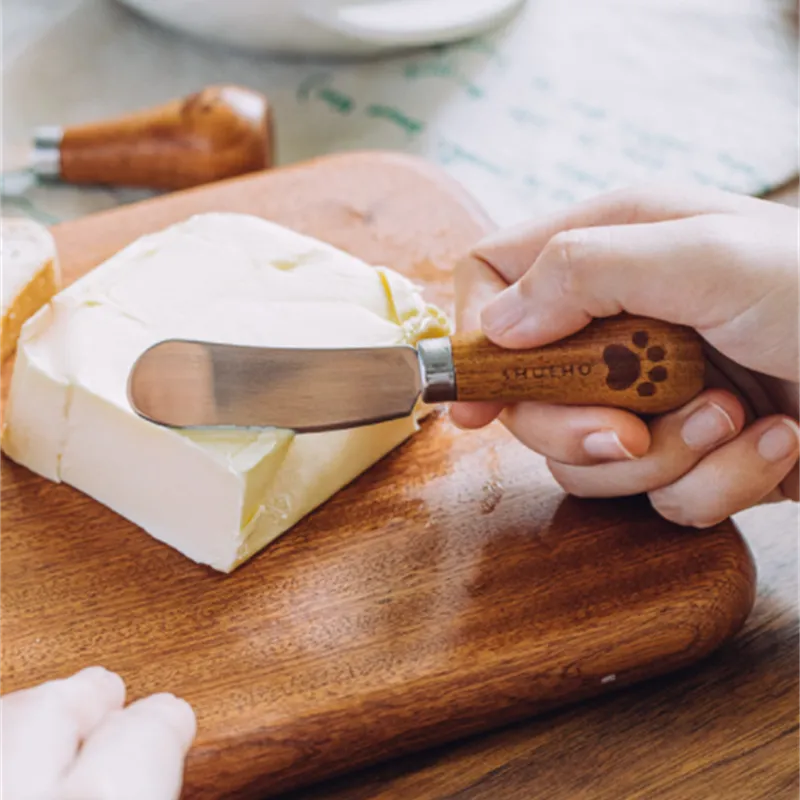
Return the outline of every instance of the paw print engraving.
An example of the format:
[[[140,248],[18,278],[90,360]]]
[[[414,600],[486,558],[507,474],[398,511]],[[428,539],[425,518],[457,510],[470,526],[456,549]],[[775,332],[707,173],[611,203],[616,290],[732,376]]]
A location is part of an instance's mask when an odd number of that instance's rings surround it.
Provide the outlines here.
[[[623,391],[638,383],[636,390],[641,397],[652,397],[657,391],[657,384],[666,380],[668,376],[667,368],[659,363],[664,360],[666,354],[664,348],[658,345],[649,346],[649,334],[645,331],[636,331],[632,337],[632,345],[635,350],[627,346],[614,344],[608,346],[604,349],[603,358],[608,370],[606,381],[609,388],[615,391]],[[650,366],[645,373],[644,361],[650,362]]]

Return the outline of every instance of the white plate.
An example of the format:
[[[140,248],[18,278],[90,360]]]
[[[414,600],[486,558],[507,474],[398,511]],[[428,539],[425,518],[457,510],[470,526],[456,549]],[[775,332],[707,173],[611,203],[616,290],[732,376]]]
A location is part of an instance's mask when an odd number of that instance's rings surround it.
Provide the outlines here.
[[[520,8],[526,0],[118,0],[127,6],[164,25],[209,40],[246,50],[323,55],[364,55],[390,50],[449,42],[475,35],[503,22]]]

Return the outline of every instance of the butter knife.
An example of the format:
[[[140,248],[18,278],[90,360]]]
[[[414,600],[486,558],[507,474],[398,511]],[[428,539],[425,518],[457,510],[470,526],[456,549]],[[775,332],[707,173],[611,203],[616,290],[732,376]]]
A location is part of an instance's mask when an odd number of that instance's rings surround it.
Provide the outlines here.
[[[159,425],[177,428],[285,428],[301,433],[341,429],[374,424],[410,415],[418,401],[430,404],[487,401],[509,404],[524,401],[616,407],[644,415],[662,413],[679,408],[703,390],[704,358],[701,337],[692,329],[646,318],[624,315],[595,321],[576,334],[549,345],[529,350],[502,349],[477,332],[423,340],[415,348],[408,346],[326,349],[275,348],[172,339],[159,342],[140,355],[131,371],[128,388],[129,403],[138,415]]]

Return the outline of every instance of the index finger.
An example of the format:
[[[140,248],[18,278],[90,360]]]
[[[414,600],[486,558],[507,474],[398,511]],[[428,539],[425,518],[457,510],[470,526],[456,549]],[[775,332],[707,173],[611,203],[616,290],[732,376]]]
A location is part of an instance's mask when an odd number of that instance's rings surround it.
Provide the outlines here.
[[[523,223],[487,236],[473,248],[472,254],[490,264],[500,277],[510,284],[518,281],[531,266],[551,239],[559,233],[580,228],[662,222],[709,214],[729,213],[736,214],[761,214],[782,213],[783,208],[765,201],[716,189],[665,185],[620,190],[602,195],[540,219]]]
[[[458,263],[455,270],[456,329],[460,334],[481,329],[480,316],[483,307],[507,287],[506,283],[494,269],[484,262],[472,256],[467,256]],[[502,404],[494,403],[456,403],[450,408],[451,418],[456,425],[465,428],[479,428],[489,424],[499,415],[503,408]]]
[[[522,404],[504,423],[517,438],[538,451],[536,443],[542,444],[541,431],[551,429],[548,445],[551,452],[575,451],[578,430],[587,435],[594,428],[616,436],[623,453],[645,454],[649,445],[649,433],[645,424],[630,414],[614,409],[572,408],[566,417],[560,409],[536,404]],[[474,256],[460,261],[456,271],[456,297],[457,331],[464,332],[480,329],[480,318],[483,307],[507,287],[506,283],[491,267]],[[456,403],[450,409],[451,418],[456,425],[470,429],[484,427],[498,417],[505,407],[498,403]],[[583,453],[579,458],[597,461],[598,453]],[[604,449],[602,458],[608,456]],[[567,418],[571,424],[564,424]]]

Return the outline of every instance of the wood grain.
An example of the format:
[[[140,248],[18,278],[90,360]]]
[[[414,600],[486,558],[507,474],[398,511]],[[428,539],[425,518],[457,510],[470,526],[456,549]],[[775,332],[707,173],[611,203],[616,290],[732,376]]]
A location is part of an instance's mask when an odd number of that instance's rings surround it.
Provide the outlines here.
[[[705,365],[701,338],[693,330],[652,319],[625,315],[595,321],[579,332],[553,344],[531,350],[510,350],[496,346],[480,333],[457,335],[451,339],[458,399],[464,401],[489,401],[512,402],[529,400],[571,405],[596,405],[622,408],[641,414],[658,414],[678,409],[703,389]]]
[[[170,190],[191,187],[267,168],[272,164],[274,144],[271,110],[267,99],[259,93],[239,86],[211,86],[186,98],[117,119],[66,128],[60,148],[61,179],[72,184],[100,184]]]
[[[537,719],[391,762],[314,788],[282,795],[282,800],[524,800],[528,799],[569,800],[796,800],[800,794],[800,726],[798,722],[799,661],[798,536],[800,509],[796,503],[759,506],[735,516],[736,524],[750,543],[758,569],[757,602],[742,631],[708,659],[691,667],[605,697],[544,715]],[[772,196],[795,207],[800,203],[797,179]]]
[[[196,566],[66,485],[52,485],[4,459],[0,563],[3,689],[8,692],[99,662],[123,675],[134,698],[153,691],[173,691],[197,708],[200,733],[188,761],[185,798],[260,798],[383,759],[445,742],[686,666],[706,656],[741,629],[754,599],[754,569],[748,548],[729,522],[704,531],[686,531],[655,516],[645,501],[591,502],[567,498],[550,479],[543,462],[495,426],[480,432],[461,433],[438,415],[420,433],[230,577]],[[59,226],[54,230],[66,279],[74,279],[135,237],[202,210],[224,209],[254,212],[332,242],[374,263],[385,263],[423,282],[430,300],[450,306],[452,264],[489,226],[482,214],[460,190],[429,167],[405,157],[355,153],[166,197]]]
[[[797,800],[800,771],[800,735],[798,731],[798,588],[797,505],[787,504],[752,509],[736,519],[749,538],[759,570],[758,600],[743,630],[710,658],[684,670],[489,733],[399,759],[318,786],[281,795],[280,800],[526,800],[752,800]]]

